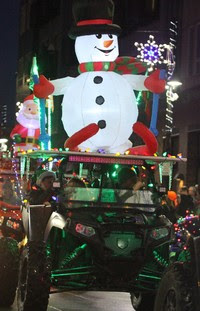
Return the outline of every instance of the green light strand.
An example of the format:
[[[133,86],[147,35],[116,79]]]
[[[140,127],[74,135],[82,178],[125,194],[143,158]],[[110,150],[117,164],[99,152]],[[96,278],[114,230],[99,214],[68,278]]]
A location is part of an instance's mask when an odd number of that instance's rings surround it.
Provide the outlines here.
[[[143,274],[139,274],[139,277],[147,278],[152,279],[159,280],[162,278],[155,276]]]
[[[26,180],[30,179],[29,178],[30,170],[30,157],[27,157],[26,168]]]
[[[163,163],[159,163],[159,175],[161,185],[163,181],[163,174],[162,176],[163,168]]]
[[[41,142],[41,150],[45,150],[45,147],[43,142]]]
[[[167,267],[168,266],[168,262],[157,253],[159,252],[153,251],[154,258],[155,258],[157,262],[161,264],[163,266]]]
[[[50,138],[50,140],[48,142],[48,150],[51,150],[51,141],[52,125],[52,112],[53,100],[52,95],[51,97],[48,101],[47,99],[48,105],[48,134]]]
[[[24,157],[20,157],[20,175],[21,179],[22,179],[25,172],[25,164],[26,158]]]
[[[36,56],[34,56],[32,62],[32,66],[30,72],[30,76],[29,89],[31,89],[33,91],[34,84],[33,79],[33,75],[37,75],[37,76],[39,75],[37,63],[37,59]]]
[[[142,95],[142,91],[139,91],[139,92],[136,99],[137,103],[138,106]],[[146,70],[145,75],[146,77],[148,74],[148,70]]]
[[[171,190],[173,177],[173,163],[170,163],[169,179],[169,190]]]

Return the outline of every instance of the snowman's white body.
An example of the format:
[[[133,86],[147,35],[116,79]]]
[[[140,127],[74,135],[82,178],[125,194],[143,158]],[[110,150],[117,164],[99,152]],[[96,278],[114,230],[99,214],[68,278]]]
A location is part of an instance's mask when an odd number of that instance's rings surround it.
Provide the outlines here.
[[[99,121],[105,121],[105,127],[99,129],[98,133],[80,145],[81,150],[90,149],[90,151],[96,151],[103,148],[106,152],[123,152],[131,147],[131,143],[128,139],[132,132],[132,125],[136,122],[138,115],[137,103],[133,89],[138,90],[146,90],[144,83],[145,77],[137,75],[122,75],[109,71],[91,71],[89,72],[81,73],[78,77],[74,78],[69,77],[53,81],[55,89],[54,95],[64,94],[62,106],[62,120],[66,133],[70,136],[86,126],[92,123],[98,124]],[[103,98],[103,103],[97,104],[97,97]],[[80,62],[88,60],[79,55],[78,59],[82,58]],[[94,61],[100,61],[98,57]],[[99,79],[97,84],[95,78]],[[117,57],[114,54],[114,59]]]

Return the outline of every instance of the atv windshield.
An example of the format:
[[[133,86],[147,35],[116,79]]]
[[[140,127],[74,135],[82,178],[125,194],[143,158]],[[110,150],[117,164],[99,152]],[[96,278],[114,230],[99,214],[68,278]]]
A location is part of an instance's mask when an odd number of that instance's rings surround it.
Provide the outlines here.
[[[86,205],[93,203],[107,203],[123,205],[125,204],[142,204],[151,205],[155,203],[153,199],[155,180],[154,175],[156,167],[138,160],[132,165],[124,163],[104,163],[102,157],[102,163],[90,163],[87,158],[88,162],[75,162],[73,156],[70,162],[64,160],[60,167],[62,171],[62,187],[59,198],[62,203],[73,202],[81,201]],[[138,189],[134,189],[134,186],[139,183]],[[81,179],[82,185],[80,182]]]
[[[137,204],[146,205],[156,205],[160,203],[160,199],[163,194],[166,194],[167,188],[162,186],[162,181],[160,177],[160,165],[166,164],[166,166],[161,167],[163,171],[171,173],[172,167],[175,162],[184,161],[181,159],[174,159],[159,157],[133,156],[94,153],[46,151],[36,151],[21,157],[22,168],[27,167],[30,171],[35,172],[31,178],[31,183],[34,187],[37,177],[37,171],[44,169],[49,169],[55,173],[56,179],[55,188],[57,195],[56,201],[63,203],[66,207],[73,206],[97,206],[104,205],[136,206]],[[26,172],[21,169],[21,175],[26,174],[27,176],[32,173]],[[162,193],[159,188],[163,188]]]
[[[132,190],[120,189],[92,188],[70,187],[66,187],[63,192],[62,195],[62,200],[67,201],[82,201],[87,202],[87,201],[91,202],[114,203],[120,203],[141,204],[153,204],[153,199],[152,192],[148,190],[138,190],[136,191]]]

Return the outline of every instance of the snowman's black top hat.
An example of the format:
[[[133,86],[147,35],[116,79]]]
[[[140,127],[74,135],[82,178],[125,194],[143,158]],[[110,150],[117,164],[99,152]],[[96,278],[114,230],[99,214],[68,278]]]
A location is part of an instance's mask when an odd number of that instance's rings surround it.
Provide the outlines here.
[[[69,36],[74,39],[78,36],[96,34],[113,34],[120,35],[121,29],[119,26],[112,23],[114,14],[114,4],[112,0],[74,0],[73,5],[73,14],[75,22],[75,25],[71,28],[69,32]]]

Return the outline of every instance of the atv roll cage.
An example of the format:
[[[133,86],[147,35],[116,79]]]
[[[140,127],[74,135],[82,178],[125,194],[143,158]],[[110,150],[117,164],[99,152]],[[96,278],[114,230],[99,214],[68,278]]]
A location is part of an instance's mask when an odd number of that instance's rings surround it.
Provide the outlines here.
[[[28,176],[32,169],[31,158],[37,163],[38,169],[44,168],[51,168],[56,174],[56,200],[49,205],[28,205],[22,207],[22,216],[24,229],[28,238],[28,243],[21,260],[18,297],[19,305],[28,305],[33,297],[33,287],[38,284],[35,290],[35,309],[39,308],[40,304],[44,302],[38,301],[37,288],[41,289],[44,293],[46,306],[48,303],[48,295],[50,291],[49,283],[58,290],[74,289],[120,291],[135,292],[137,297],[148,294],[154,297],[165,270],[170,264],[170,245],[174,242],[175,236],[173,226],[162,210],[160,195],[153,197],[154,193],[158,194],[158,189],[155,185],[155,170],[150,167],[166,162],[173,164],[177,162],[187,161],[186,159],[121,155],[97,154],[74,152],[66,152],[37,151],[21,155],[22,173]],[[132,190],[118,189],[116,181],[116,175],[112,167],[117,165],[131,167],[138,172],[140,167],[144,167],[149,171],[147,175],[153,187],[146,183],[145,189],[139,190],[141,196],[146,194],[146,200],[136,199]],[[68,180],[75,174],[89,184],[87,188],[65,186]],[[36,280],[33,285],[29,274],[31,269],[24,270],[24,262],[32,263],[34,271],[41,271],[42,275],[35,276]],[[138,307],[134,304],[132,295],[133,306],[138,310],[147,310]],[[39,283],[46,278],[45,286]],[[50,270],[45,270],[50,260]],[[30,282],[24,283],[25,278]],[[32,291],[29,296],[30,286]],[[35,259],[38,255],[40,260]],[[29,310],[25,308],[19,310]]]

